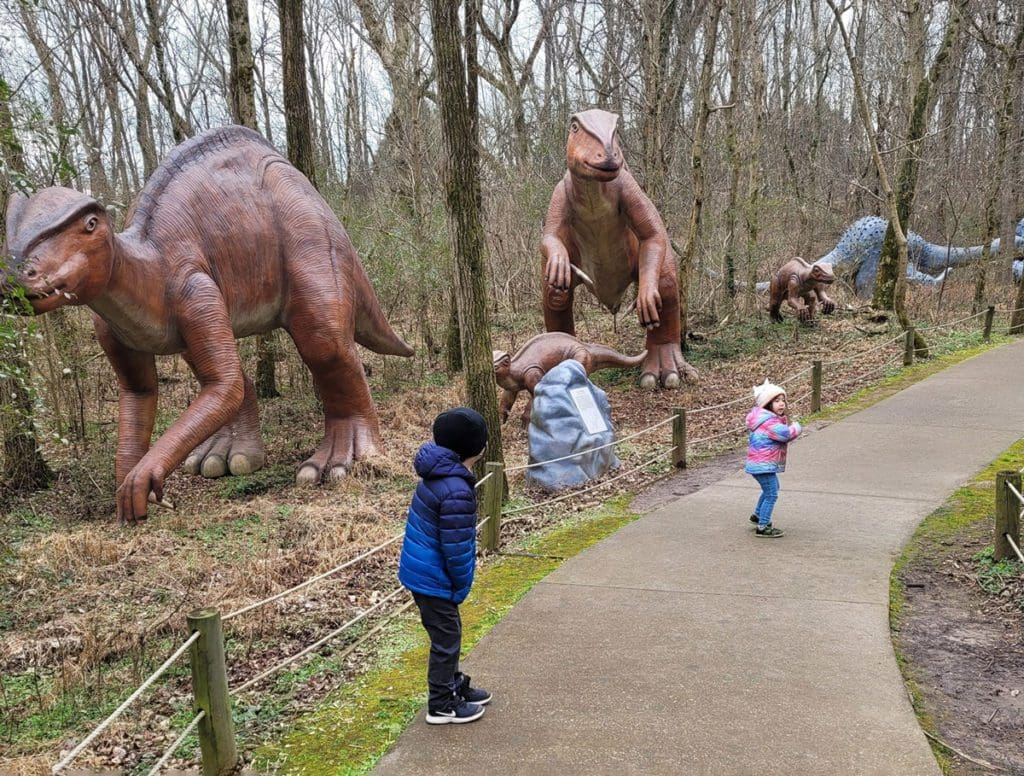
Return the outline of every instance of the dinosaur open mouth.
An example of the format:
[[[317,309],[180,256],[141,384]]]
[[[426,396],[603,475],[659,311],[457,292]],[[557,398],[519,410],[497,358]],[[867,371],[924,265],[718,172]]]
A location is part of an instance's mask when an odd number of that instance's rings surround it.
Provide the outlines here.
[[[40,301],[57,295],[61,295],[68,299],[71,299],[73,295],[65,291],[63,285],[45,291],[26,294],[26,298],[30,301]]]

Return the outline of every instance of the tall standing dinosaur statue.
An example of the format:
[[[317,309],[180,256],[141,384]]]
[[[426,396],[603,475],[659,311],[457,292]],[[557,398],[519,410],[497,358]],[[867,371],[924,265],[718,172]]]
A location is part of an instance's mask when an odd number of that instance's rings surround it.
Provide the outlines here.
[[[380,444],[378,418],[354,343],[381,353],[409,356],[414,352],[391,329],[343,226],[309,181],[257,133],[243,127],[231,126],[207,131],[174,148],[150,179],[128,213],[126,230],[116,234],[105,208],[90,196],[65,188],[45,188],[29,198],[17,196],[8,204],[7,227],[13,282],[22,288],[34,313],[42,314],[67,304],[90,306],[97,337],[116,374],[119,386],[119,423],[115,468],[118,516],[130,523],[147,516],[147,501],[162,499],[165,478],[179,463],[206,476],[250,472],[263,466],[264,451],[253,384],[243,373],[235,339],[283,327],[290,334],[322,397],[325,417],[325,439],[297,471],[298,482],[310,483],[343,475],[355,460],[374,453]],[[197,397],[151,447],[158,388],[154,355],[181,353],[201,384]]]
[[[825,263],[831,263],[838,274],[853,278],[857,294],[863,296],[871,293],[877,273],[884,237],[888,224],[888,220],[877,216],[867,216],[858,220],[848,227],[833,250],[817,261]],[[913,231],[907,233],[909,263],[907,275],[911,282],[930,284],[941,282],[944,270],[975,262],[982,254],[983,246],[961,247],[949,247],[928,242]],[[1015,247],[1018,251],[1024,248],[1024,218],[1016,226]],[[990,253],[998,253],[1001,241],[997,238],[990,243]]]
[[[617,313],[627,289],[636,282],[637,290],[636,306],[640,324],[647,329],[646,343],[647,355],[642,368],[641,387],[654,388],[660,382],[666,388],[678,387],[681,373],[688,382],[696,382],[698,373],[684,360],[681,350],[677,274],[667,232],[659,213],[625,165],[617,133],[618,115],[594,108],[574,115],[570,122],[566,153],[568,170],[553,191],[543,229],[541,248],[544,280],[543,309],[546,330],[575,334],[573,311],[574,290],[582,282],[606,309]]]

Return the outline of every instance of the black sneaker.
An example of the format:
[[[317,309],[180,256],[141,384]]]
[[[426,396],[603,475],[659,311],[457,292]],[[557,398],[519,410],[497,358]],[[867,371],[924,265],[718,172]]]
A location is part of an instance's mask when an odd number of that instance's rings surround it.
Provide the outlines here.
[[[482,706],[488,704],[492,699],[492,694],[487,690],[480,688],[474,688],[470,686],[470,676],[461,673],[460,676],[457,692],[460,698],[468,703]]]
[[[758,515],[755,513],[750,515],[749,519],[751,523],[757,524],[759,523],[759,519]]]
[[[473,722],[481,717],[485,712],[485,708],[480,705],[462,701],[455,708],[446,710],[428,710],[425,721],[429,724],[446,724],[453,723],[457,724]]]
[[[758,527],[756,530],[755,535],[759,537],[770,538],[778,538],[784,536],[784,531],[769,524],[765,528]]]

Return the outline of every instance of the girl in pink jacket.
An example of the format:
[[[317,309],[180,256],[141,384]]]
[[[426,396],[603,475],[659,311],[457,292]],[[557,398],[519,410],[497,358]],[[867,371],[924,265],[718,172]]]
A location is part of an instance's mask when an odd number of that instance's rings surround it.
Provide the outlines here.
[[[789,423],[786,416],[787,406],[785,389],[766,381],[753,389],[755,404],[746,417],[746,424],[750,432],[745,471],[753,475],[763,491],[749,520],[757,524],[756,536],[768,538],[777,538],[783,536],[783,531],[772,524],[772,513],[778,497],[779,488],[778,473],[784,471],[788,443],[799,435],[802,429],[799,423]]]

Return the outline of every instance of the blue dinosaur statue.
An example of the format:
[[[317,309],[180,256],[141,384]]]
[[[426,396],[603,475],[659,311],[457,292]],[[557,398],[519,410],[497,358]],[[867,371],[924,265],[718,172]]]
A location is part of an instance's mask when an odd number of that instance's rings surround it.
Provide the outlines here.
[[[855,287],[858,295],[865,296],[871,292],[877,274],[881,250],[888,221],[878,216],[867,216],[856,221],[844,232],[835,248],[817,261],[831,263],[837,275],[855,278]],[[913,231],[907,233],[910,264],[907,269],[908,281],[933,286],[942,282],[946,269],[970,263],[982,255],[983,246],[949,247],[930,243]],[[1019,250],[1024,249],[1024,218],[1015,228],[1015,247]],[[1013,262],[1014,277],[1017,281],[1024,270],[1024,262],[1018,260]],[[1000,240],[997,238],[990,243],[990,253],[998,253]]]

